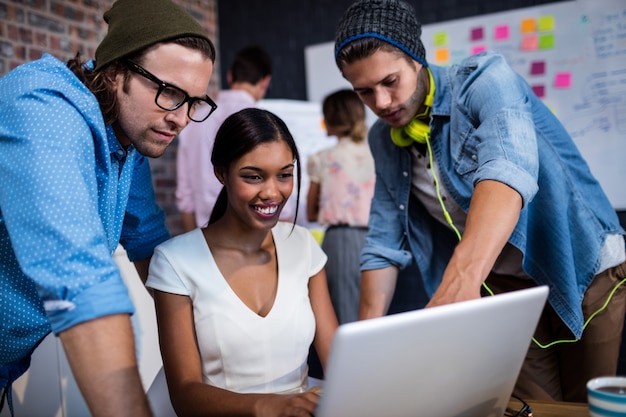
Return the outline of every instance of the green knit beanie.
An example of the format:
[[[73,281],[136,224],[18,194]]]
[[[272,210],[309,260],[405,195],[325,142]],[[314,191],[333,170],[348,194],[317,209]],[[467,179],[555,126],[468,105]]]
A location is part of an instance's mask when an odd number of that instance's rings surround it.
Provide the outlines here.
[[[96,50],[95,55],[95,71],[99,70],[108,64],[122,57],[139,51],[160,42],[183,37],[197,37],[205,39],[211,42],[206,33],[197,21],[187,12],[169,0],[117,0],[104,15],[104,19],[108,24],[108,32]]]

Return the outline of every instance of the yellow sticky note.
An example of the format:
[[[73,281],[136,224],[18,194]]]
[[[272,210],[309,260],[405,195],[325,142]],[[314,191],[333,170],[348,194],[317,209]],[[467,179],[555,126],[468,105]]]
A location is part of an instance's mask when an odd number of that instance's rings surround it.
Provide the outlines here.
[[[555,21],[553,16],[549,15],[550,16],[543,16],[539,18],[538,23],[538,30],[541,32],[553,31],[555,26]]]
[[[435,46],[442,46],[447,45],[447,32],[439,32],[434,34],[433,41]]]
[[[325,232],[324,230],[318,229],[310,229],[310,232],[313,236],[317,243],[321,246],[322,243],[324,238]]]
[[[526,19],[522,19],[520,23],[520,29],[521,33],[525,34],[530,33],[534,33],[536,30],[536,20],[533,18],[528,18]]]

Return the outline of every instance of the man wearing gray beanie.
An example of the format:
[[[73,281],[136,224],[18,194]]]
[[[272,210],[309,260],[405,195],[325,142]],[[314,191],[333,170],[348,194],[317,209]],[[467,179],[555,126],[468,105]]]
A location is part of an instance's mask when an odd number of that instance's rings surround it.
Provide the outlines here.
[[[215,107],[207,92],[215,58],[215,48],[198,22],[171,0],[117,0],[104,15],[109,30],[95,52],[95,60],[85,62],[78,56],[65,64],[47,53],[38,60],[20,66],[0,78],[0,318],[0,408],[6,402],[13,416],[12,383],[29,368],[32,352],[50,331],[59,337],[76,380],[92,416],[143,417],[152,415],[138,371],[134,336],[129,316],[135,311],[123,278],[112,256],[120,243],[144,281],[153,248],[170,237],[163,212],[156,204],[147,157],[159,157],[189,121],[204,121]]]
[[[615,375],[626,306],[626,290],[621,284],[626,276],[624,233],[613,207],[561,123],[501,55],[491,52],[477,54],[447,68],[428,65],[421,37],[421,26],[412,7],[398,0],[362,0],[351,5],[338,23],[335,40],[336,64],[362,100],[379,118],[369,132],[369,142],[375,159],[377,176],[366,243],[361,256],[361,320],[386,314],[400,270],[414,261],[420,270],[424,287],[430,299],[428,307],[478,298],[484,295],[548,284],[551,291],[514,392],[521,398],[586,402],[586,381],[598,375]]]

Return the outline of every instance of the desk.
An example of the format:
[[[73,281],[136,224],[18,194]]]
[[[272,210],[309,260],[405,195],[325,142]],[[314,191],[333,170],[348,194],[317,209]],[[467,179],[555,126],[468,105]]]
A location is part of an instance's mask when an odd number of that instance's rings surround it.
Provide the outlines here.
[[[538,401],[530,400],[526,402],[532,407],[533,417],[589,417],[589,412],[588,405],[585,403],[557,402],[545,401]]]

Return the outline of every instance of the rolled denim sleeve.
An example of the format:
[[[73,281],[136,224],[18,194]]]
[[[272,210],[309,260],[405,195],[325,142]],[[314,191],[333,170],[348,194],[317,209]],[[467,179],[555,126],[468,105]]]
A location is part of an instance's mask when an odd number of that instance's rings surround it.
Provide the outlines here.
[[[465,160],[476,164],[476,170],[473,176],[474,185],[482,180],[495,180],[506,184],[520,193],[525,207],[538,192],[538,178],[539,162],[536,130],[532,112],[529,87],[521,77],[515,73],[500,55],[493,54],[477,58],[479,64],[472,75],[466,81],[466,87],[461,89],[462,93],[460,97],[463,104],[467,109],[467,114],[473,115],[477,126],[462,142],[464,149],[460,154],[470,154]]]

